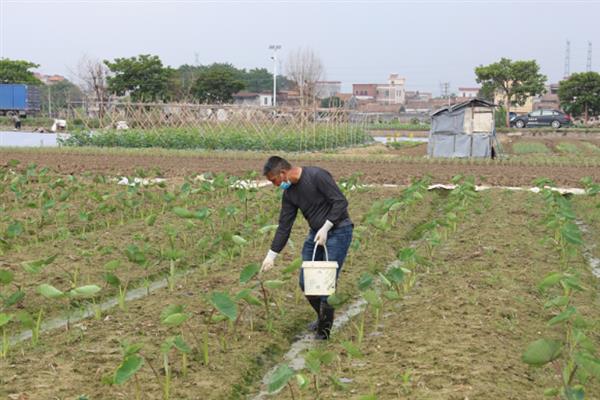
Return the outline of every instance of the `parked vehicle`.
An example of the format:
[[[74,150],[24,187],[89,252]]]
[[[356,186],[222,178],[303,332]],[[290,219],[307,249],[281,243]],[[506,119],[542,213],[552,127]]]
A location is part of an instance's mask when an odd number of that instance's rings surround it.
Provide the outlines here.
[[[569,115],[557,110],[542,110],[544,109],[531,112],[527,114],[517,116],[511,120],[511,125],[518,128],[543,126],[550,126],[555,129],[572,124],[572,120]]]
[[[19,115],[21,118],[39,112],[40,108],[40,93],[39,88],[33,85],[19,84],[0,84],[0,115]]]

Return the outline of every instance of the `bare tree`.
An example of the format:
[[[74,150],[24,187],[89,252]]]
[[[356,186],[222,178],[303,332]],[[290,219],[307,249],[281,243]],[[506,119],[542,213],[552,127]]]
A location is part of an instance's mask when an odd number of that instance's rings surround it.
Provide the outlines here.
[[[79,86],[86,95],[94,100],[98,108],[98,117],[101,118],[104,116],[105,108],[105,103],[108,99],[107,77],[109,73],[107,66],[101,61],[84,55],[80,60],[78,64],[76,74],[79,80]]]
[[[300,98],[300,103],[302,107],[312,104],[315,100],[316,92],[316,84],[324,75],[324,67],[318,55],[311,48],[299,48],[289,54],[286,67],[286,72],[290,80],[294,82],[298,87]]]

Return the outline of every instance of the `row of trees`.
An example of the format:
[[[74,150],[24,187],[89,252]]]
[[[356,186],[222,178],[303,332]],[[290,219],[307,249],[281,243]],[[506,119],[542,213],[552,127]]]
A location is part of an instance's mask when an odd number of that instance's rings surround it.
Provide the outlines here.
[[[523,105],[527,98],[545,93],[546,76],[539,72],[539,67],[536,61],[513,61],[503,57],[499,62],[475,68],[476,82],[482,84],[480,95],[485,98],[493,101],[496,93],[501,94],[504,99],[505,118],[506,126],[509,126],[509,113],[512,106]],[[596,72],[574,73],[566,79],[560,82],[558,96],[564,111],[576,117],[582,116],[587,123],[590,116],[600,116],[600,75]]]
[[[157,55],[142,54],[134,57],[100,61],[85,57],[80,60],[75,72],[78,85],[84,93],[100,104],[106,102],[110,95],[127,96],[134,102],[196,101],[203,103],[230,103],[233,99],[233,94],[243,90],[254,92],[271,92],[273,88],[273,75],[265,68],[239,69],[228,63],[214,63],[210,65],[183,65],[175,69],[164,65]],[[324,76],[324,68],[318,56],[311,49],[299,49],[290,55],[286,68],[287,76],[277,75],[277,86],[279,90],[297,89],[300,93],[302,106],[314,101],[315,83]],[[0,59],[0,82],[37,84],[41,83],[30,70],[40,66],[29,61]]]
[[[140,55],[135,57],[101,61],[84,58],[80,61],[76,73],[81,91],[68,81],[55,89],[55,95],[60,94],[62,99],[75,99],[83,93],[94,98],[100,106],[107,101],[110,94],[121,96],[127,95],[135,102],[197,101],[203,103],[230,103],[234,94],[242,90],[257,92],[272,90],[272,75],[266,68],[239,69],[228,63],[216,63],[204,66],[183,65],[176,69],[164,66],[159,57],[154,55]],[[509,112],[512,106],[524,104],[528,97],[544,94],[547,77],[540,73],[537,61],[513,61],[504,57],[498,62],[475,68],[476,79],[482,86],[480,95],[493,101],[496,93],[500,93],[504,97],[507,127],[509,123]],[[576,117],[583,116],[586,122],[590,116],[600,115],[600,74],[593,72],[575,73],[560,83],[558,95],[563,109]],[[277,76],[277,87],[283,90],[294,88],[299,91],[301,107],[311,104],[315,101],[316,82],[324,76],[324,68],[318,56],[309,49],[300,49],[290,54],[286,67],[287,76]],[[0,59],[0,82],[40,83],[30,70],[40,66],[29,61]],[[340,99],[328,99],[327,106],[341,105]],[[41,97],[50,96],[52,89],[45,89]]]

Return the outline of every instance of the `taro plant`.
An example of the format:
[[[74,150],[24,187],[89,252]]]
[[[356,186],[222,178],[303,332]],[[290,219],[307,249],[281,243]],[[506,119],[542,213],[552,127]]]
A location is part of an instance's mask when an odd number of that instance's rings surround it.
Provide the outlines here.
[[[13,315],[5,313],[0,313],[0,329],[2,329],[2,348],[0,354],[1,358],[6,358],[9,350],[9,344],[10,344],[7,332],[7,326],[13,317]]]
[[[102,289],[96,285],[86,285],[79,287],[73,288],[68,291],[64,292],[48,284],[42,284],[38,286],[38,293],[45,297],[45,298],[59,301],[66,300],[68,306],[67,323],[67,329],[69,329],[70,325],[71,307],[79,305],[79,301],[87,299],[93,299]]]
[[[320,383],[322,372],[321,367],[331,364],[334,361],[335,357],[334,353],[317,348],[308,351],[304,356],[306,369],[312,374],[313,385],[316,397],[320,399]],[[337,382],[336,378],[330,375],[330,380]]]
[[[103,279],[110,285],[117,289],[117,296],[119,308],[124,311],[126,310],[126,304],[125,299],[129,283],[129,279],[121,279],[117,274],[117,272],[122,266],[121,260],[115,259],[105,263],[104,268],[105,271],[103,275]]]
[[[544,278],[537,287],[544,293],[550,289],[554,296],[545,304],[545,308],[552,309],[557,313],[548,322],[548,326],[560,326],[564,336],[560,340],[544,338],[539,339],[529,344],[522,357],[522,361],[533,366],[540,367],[550,363],[552,364],[560,381],[559,387],[545,389],[545,396],[557,396],[566,400],[576,400],[585,398],[585,386],[592,379],[600,380],[600,360],[597,356],[595,346],[586,333],[590,325],[583,319],[573,304],[573,297],[575,293],[584,290],[576,276],[570,273],[556,272]]]
[[[179,328],[179,334],[175,336],[169,336],[161,345],[161,351],[163,362],[164,377],[163,388],[163,399],[168,400],[170,396],[172,373],[169,360],[169,355],[172,349],[175,349],[181,353],[181,369],[183,377],[187,375],[188,361],[188,355],[192,350],[185,340],[182,327],[189,318],[189,315],[185,313],[183,307],[178,305],[172,305],[165,308],[161,314],[161,323],[171,328]]]
[[[139,381],[136,374],[144,366],[144,358],[140,351],[142,348],[142,344],[129,344],[125,342],[121,344],[122,347],[123,359],[110,378],[104,379],[105,382],[111,384],[122,385],[127,382],[133,377],[135,380],[135,400],[141,400],[143,392]],[[160,378],[157,372],[152,367],[159,384],[160,386]]]

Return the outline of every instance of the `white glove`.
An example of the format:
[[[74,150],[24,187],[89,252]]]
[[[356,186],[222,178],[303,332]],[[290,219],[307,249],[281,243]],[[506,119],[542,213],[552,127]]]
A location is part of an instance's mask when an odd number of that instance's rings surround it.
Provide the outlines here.
[[[278,253],[275,252],[271,250],[269,250],[267,254],[267,255],[263,261],[260,271],[261,273],[266,272],[271,269],[272,269],[274,265],[274,261]]]
[[[327,220],[324,224],[319,230],[315,236],[314,241],[318,245],[325,246],[326,243],[329,230],[333,227],[334,224],[331,221]]]

